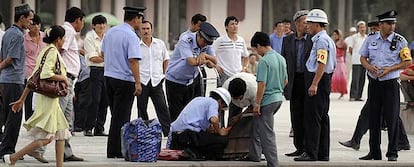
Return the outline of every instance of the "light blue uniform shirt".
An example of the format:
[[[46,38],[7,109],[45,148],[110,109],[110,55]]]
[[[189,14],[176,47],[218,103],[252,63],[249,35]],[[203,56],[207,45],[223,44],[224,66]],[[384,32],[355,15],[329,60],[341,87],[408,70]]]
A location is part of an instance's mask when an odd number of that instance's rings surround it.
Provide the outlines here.
[[[105,61],[104,70],[105,68],[104,75],[105,76],[126,81],[135,82],[135,80],[131,70],[130,69],[129,59],[137,59],[141,60],[142,56],[140,52],[140,40],[132,27],[129,24],[125,23],[124,24],[114,27],[108,30],[103,39],[102,44],[101,51],[104,52]]]
[[[283,39],[285,36],[286,35],[281,35],[283,36],[279,37],[274,33],[273,33],[269,36],[270,40],[270,44],[273,50],[274,50],[278,53],[281,54],[281,50],[283,41]]]
[[[287,67],[285,59],[276,51],[272,50],[265,53],[264,55],[260,60],[258,64],[257,75],[257,82],[265,82],[265,91],[261,102],[261,106],[267,105],[276,102],[283,100],[283,90],[285,85],[285,80],[287,80]]]
[[[1,59],[4,60],[8,57],[12,57],[12,63],[5,68],[1,70],[0,79],[0,83],[5,83],[24,84],[25,74],[24,76],[25,64],[25,55],[24,38],[24,34],[22,29],[15,25],[13,25],[6,31],[3,37],[1,51],[0,50]]]
[[[196,41],[196,33],[189,33],[182,36],[178,42],[170,58],[166,74],[166,79],[170,81],[184,85],[188,85],[192,83],[193,79],[195,78],[198,73],[197,66],[193,66],[187,63],[187,58],[192,57],[196,58],[200,53],[205,52],[209,55],[215,56],[215,54],[210,44],[203,48],[199,48]]]
[[[196,97],[186,105],[178,117],[171,125],[171,132],[178,132],[186,130],[196,131],[194,132],[206,131],[210,125],[210,120],[213,116],[218,117],[218,101],[210,97]]]
[[[308,61],[306,62],[306,66],[309,72],[316,72],[318,65],[317,55],[317,51],[320,49],[326,50],[328,55],[324,72],[329,74],[333,72],[335,68],[336,64],[336,46],[334,42],[326,32],[326,30],[324,30],[319,32],[312,37],[313,44],[311,52]]]
[[[359,52],[362,57],[368,57],[369,61],[372,66],[376,66],[380,68],[383,67],[389,67],[401,63],[401,59],[399,55],[402,48],[407,47],[408,44],[405,38],[398,34],[393,32],[385,40],[381,37],[380,33],[376,32],[375,34],[368,36],[361,47]],[[381,81],[393,79],[400,77],[400,70],[395,70],[380,78],[378,78],[374,75],[369,72],[368,71],[368,75],[372,78],[377,79]],[[392,39],[397,35],[401,37],[397,42],[396,49],[393,51],[390,50]],[[382,73],[382,69],[378,72]]]

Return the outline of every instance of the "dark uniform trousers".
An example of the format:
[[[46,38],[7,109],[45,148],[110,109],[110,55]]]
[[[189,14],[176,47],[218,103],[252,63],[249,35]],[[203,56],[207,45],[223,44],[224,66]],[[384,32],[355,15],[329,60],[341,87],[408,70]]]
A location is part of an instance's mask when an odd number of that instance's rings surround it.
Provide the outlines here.
[[[166,91],[169,108],[170,115],[171,119],[171,122],[174,122],[177,118],[183,109],[194,97],[193,89],[193,85],[189,85],[189,86],[176,83],[172,81],[166,80]]]
[[[20,129],[22,120],[22,113],[21,111],[17,112],[13,112],[10,105],[7,105],[18,100],[20,97],[24,89],[24,85],[22,84],[6,83],[2,83],[0,84],[1,88],[1,91],[3,99],[3,104],[5,104],[3,109],[1,112],[5,115],[3,115],[5,119],[4,130],[4,136],[3,140],[0,145],[0,157],[1,157],[6,154],[16,153],[15,152],[15,148],[19,134]]]
[[[74,108],[74,124],[75,128],[74,131],[76,128],[80,128],[83,130],[89,130],[87,129],[86,128],[86,123],[87,115],[89,111],[89,107],[91,102],[91,100],[95,96],[91,96],[90,91],[91,87],[90,86],[90,78],[88,78],[80,82],[76,82],[74,90],[75,94],[75,98],[76,97],[73,104]]]
[[[360,115],[358,119],[356,127],[351,140],[355,143],[358,144],[360,144],[360,142],[364,134],[368,131],[369,127],[369,112],[368,101],[363,107],[361,111]],[[402,121],[400,117],[398,117],[398,121],[399,123],[397,129],[398,127],[399,134],[398,145],[401,146],[405,146],[409,144],[409,141],[404,127],[402,123]],[[380,119],[383,120],[383,118]],[[383,125],[383,123],[380,124]]]
[[[398,139],[400,135],[398,129],[400,121],[398,121],[400,110],[400,99],[399,84],[397,79],[393,79],[382,81],[369,77],[368,95],[369,99],[368,103],[370,124],[369,122],[370,138],[369,142],[370,144],[370,152],[372,156],[377,157],[381,157],[381,151],[380,147],[381,141],[381,134],[380,130],[381,122],[381,110],[383,115],[387,124],[388,130],[388,150],[386,154],[387,157],[394,156],[398,156],[397,149]]]
[[[162,126],[162,129],[164,136],[168,136],[168,132],[169,134],[171,120],[169,111],[167,106],[163,89],[163,81],[162,81],[157,85],[154,88],[152,85],[151,80],[150,80],[147,85],[145,85],[141,83],[142,88],[142,92],[140,96],[137,97],[138,118],[139,117],[140,117],[144,120],[148,120],[149,119],[147,109],[149,96],[151,99],[155,108],[156,113],[159,121]]]
[[[366,78],[366,69],[361,65],[352,65],[352,77],[350,93],[350,98],[360,99],[362,96],[362,94]]]
[[[110,107],[110,111],[112,116],[111,119],[107,147],[107,158],[122,158],[121,147],[121,137],[120,139],[121,132],[121,128],[125,123],[130,121],[131,111],[133,104],[134,99],[135,83],[133,82],[121,80],[110,77],[105,77],[105,80],[107,87],[108,102]]]
[[[33,97],[33,93],[34,92],[30,91],[27,96],[25,100],[24,106],[25,118],[26,121],[31,117],[34,111],[33,110],[32,105]],[[25,87],[27,83],[27,79],[25,79]]]
[[[292,96],[290,101],[291,117],[292,126],[294,133],[293,142],[296,149],[300,151],[304,151],[304,127],[305,129],[304,120],[304,113],[305,97],[307,94],[305,87],[304,77],[304,73],[295,73],[293,84],[292,92]]]
[[[89,111],[87,112],[86,119],[85,130],[90,130],[94,129],[94,133],[100,133],[104,132],[104,126],[106,119],[108,103],[106,88],[106,85],[104,81],[104,68],[102,67],[90,67],[90,74],[89,83],[90,87],[89,91],[92,98],[90,100]]]
[[[317,94],[313,96],[305,95],[305,102],[304,123],[305,137],[305,151],[310,157],[315,159],[324,158],[329,158],[330,146],[330,123],[328,114],[330,101],[329,97],[331,89],[331,82],[332,74],[328,74],[324,73],[318,85]],[[312,83],[315,73],[307,72],[305,74],[305,87],[307,91]]]

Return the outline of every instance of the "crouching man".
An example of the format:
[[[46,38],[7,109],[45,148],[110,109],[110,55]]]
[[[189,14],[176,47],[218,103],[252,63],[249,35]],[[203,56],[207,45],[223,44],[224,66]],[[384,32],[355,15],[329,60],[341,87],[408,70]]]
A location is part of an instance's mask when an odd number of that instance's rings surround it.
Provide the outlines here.
[[[183,150],[193,158],[201,160],[217,160],[224,154],[224,148],[228,145],[228,140],[227,136],[230,128],[220,128],[218,116],[219,112],[223,112],[228,107],[231,100],[230,92],[223,88],[217,88],[210,92],[210,97],[197,97],[195,98],[187,104],[176,120],[171,125],[171,129],[172,135],[170,149],[177,150]]]

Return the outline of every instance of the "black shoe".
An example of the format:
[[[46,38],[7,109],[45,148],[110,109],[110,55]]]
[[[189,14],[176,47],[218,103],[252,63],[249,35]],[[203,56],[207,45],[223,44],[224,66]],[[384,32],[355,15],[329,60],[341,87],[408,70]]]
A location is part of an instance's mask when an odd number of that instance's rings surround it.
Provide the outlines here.
[[[93,137],[94,135],[92,132],[92,130],[88,130],[84,131],[84,136],[86,136]]]
[[[368,155],[358,158],[361,160],[382,160],[382,159],[381,155],[377,156],[379,155],[375,156],[370,153],[366,154]]]
[[[79,127],[75,127],[74,130],[74,132],[82,132],[83,130],[83,129]]]
[[[315,161],[318,159],[309,156],[305,151],[304,153],[299,156],[300,157],[294,158],[294,161]]]
[[[94,136],[108,136],[108,134],[107,134],[102,131],[98,132],[94,132]]]
[[[318,157],[318,161],[329,161],[329,157]]]
[[[360,98],[356,98],[358,99],[355,99],[355,101],[364,101],[364,100]]]
[[[389,158],[388,156],[388,161],[397,161],[397,157],[395,156],[390,156]]]
[[[260,160],[254,160],[249,158],[248,155],[243,156],[239,157],[233,160],[238,161],[249,161],[256,162],[260,162]]]
[[[398,145],[397,148],[398,151],[405,150],[410,150],[410,144],[405,144],[407,145]]]
[[[351,140],[349,141],[344,142],[338,141],[341,145],[342,145],[346,147],[352,148],[357,151],[360,149],[360,145],[356,143]]]
[[[70,161],[84,161],[84,159],[76,156],[74,155],[71,156],[67,158],[64,158],[64,160],[65,162]]]
[[[297,150],[291,153],[286,153],[285,155],[290,157],[295,156],[299,156],[304,152],[302,151]]]

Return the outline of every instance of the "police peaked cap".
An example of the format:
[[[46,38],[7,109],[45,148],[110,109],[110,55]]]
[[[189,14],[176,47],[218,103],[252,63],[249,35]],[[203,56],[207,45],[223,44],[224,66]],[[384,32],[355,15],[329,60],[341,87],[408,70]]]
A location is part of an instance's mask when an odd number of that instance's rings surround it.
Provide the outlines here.
[[[385,22],[392,21],[396,22],[397,21],[396,16],[399,14],[396,11],[393,10],[386,12],[382,14],[375,16],[378,17],[378,21],[381,22]]]
[[[214,26],[207,22],[202,22],[204,23],[201,23],[200,27],[200,31],[199,31],[203,38],[210,43],[212,43],[216,38],[220,36],[220,35]]]
[[[127,13],[134,13],[138,15],[144,16],[144,10],[146,10],[146,7],[133,7],[127,6],[122,9]]]

